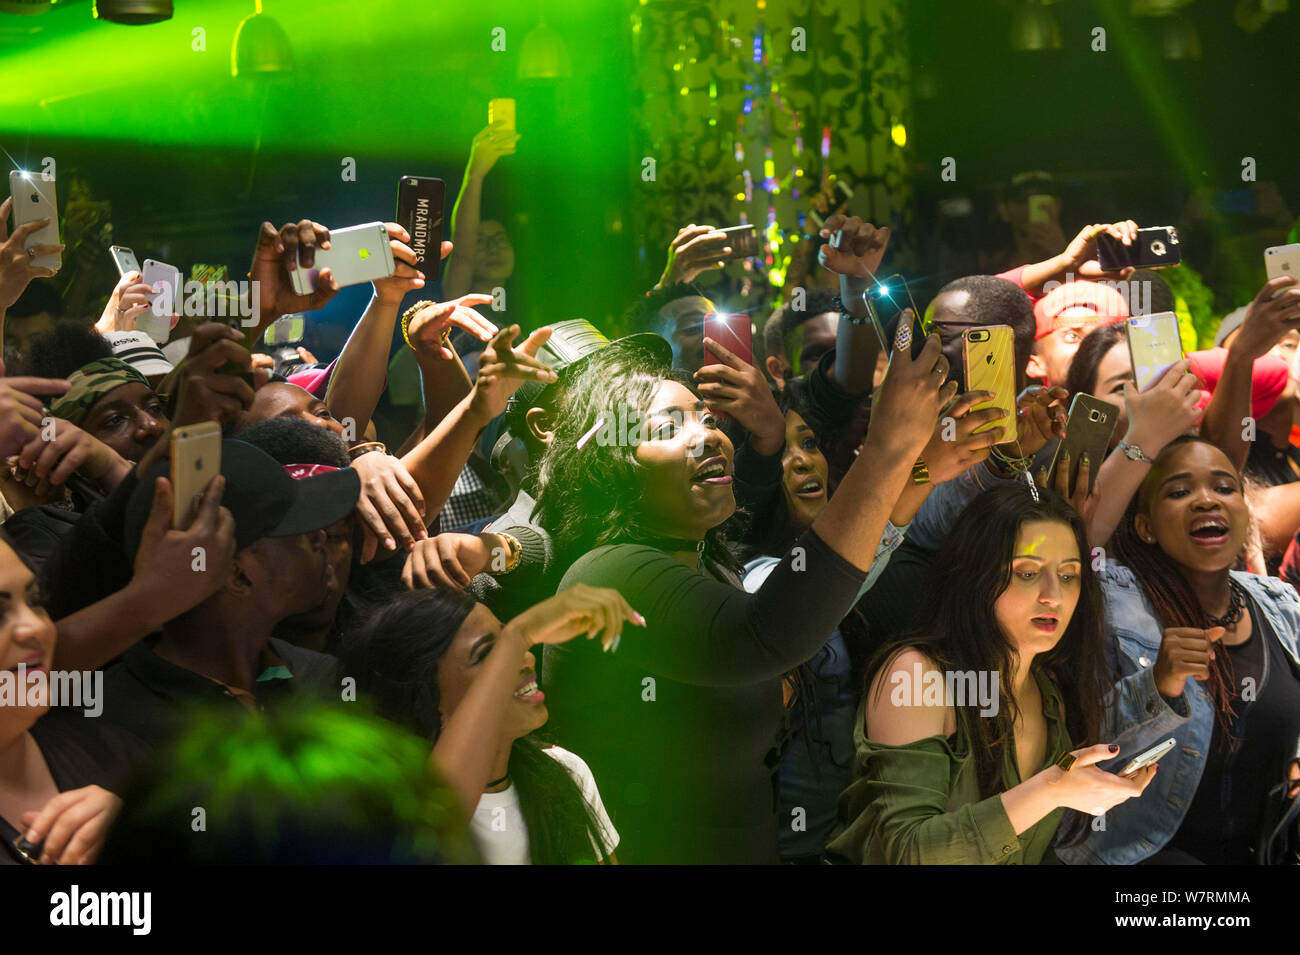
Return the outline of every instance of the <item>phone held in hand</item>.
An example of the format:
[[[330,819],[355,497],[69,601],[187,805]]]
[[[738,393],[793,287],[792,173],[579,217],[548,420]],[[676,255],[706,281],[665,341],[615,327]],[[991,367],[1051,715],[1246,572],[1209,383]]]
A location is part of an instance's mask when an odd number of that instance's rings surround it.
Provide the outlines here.
[[[43,175],[14,170],[9,175],[10,191],[15,228],[42,219],[50,219],[48,224],[32,234],[25,240],[24,249],[42,245],[59,245],[59,239],[55,184],[54,179],[46,179]],[[56,252],[37,256],[30,261],[33,266],[58,270],[62,265],[61,253]]]
[[[708,315],[704,321],[704,334],[725,348],[741,360],[753,366],[752,337],[752,324],[747,314],[729,314],[716,312]],[[713,363],[722,363],[718,357],[706,347],[705,351]]]
[[[1124,777],[1130,777],[1140,770],[1156,763],[1171,751],[1176,744],[1176,740],[1172,737],[1134,757],[1117,775]]]
[[[319,272],[328,266],[339,286],[344,287],[389,277],[394,274],[395,264],[387,230],[382,222],[373,222],[337,230],[330,230],[330,249],[315,249],[314,265],[310,269],[299,266],[290,273],[292,287],[299,294],[309,294],[315,291]]]
[[[909,352],[913,359],[919,356],[933,327],[912,299],[907,283],[902,275],[897,273],[882,281],[878,281],[864,293],[864,300],[883,349],[893,354],[898,323],[909,308],[912,312],[912,334]]]
[[[416,268],[425,273],[426,281],[437,281],[440,276],[445,197],[445,181],[436,178],[405,176],[399,180],[399,193],[395,221],[407,231],[411,239],[409,244],[416,256]]]
[[[1017,439],[1014,338],[1013,328],[1006,325],[990,325],[966,329],[963,333],[963,360],[967,391],[990,391],[995,395],[992,399],[975,404],[970,410],[975,411],[988,408],[1000,408],[1006,413],[1005,417],[981,426],[973,434],[999,427],[1005,428],[1004,441]]]
[[[512,98],[495,98],[489,101],[489,125],[499,126],[512,132],[516,130],[516,101]]]
[[[1120,409],[1115,405],[1084,393],[1075,394],[1071,403],[1066,428],[1066,437],[1058,443],[1049,471],[1048,487],[1055,488],[1058,472],[1067,453],[1069,457],[1069,473],[1067,477],[1067,487],[1070,494],[1074,493],[1083,456],[1087,454],[1090,465],[1090,478],[1087,493],[1091,493],[1101,464],[1109,450],[1110,442],[1118,422]]]
[[[762,252],[762,246],[757,234],[756,227],[751,223],[722,228],[715,230],[726,234],[726,239],[723,245],[730,246],[732,252],[718,255],[718,261],[733,261],[758,255]]]
[[[1172,312],[1163,312],[1145,316],[1136,316],[1128,319],[1128,340],[1130,355],[1136,386],[1139,392],[1144,391],[1161,377],[1167,369],[1184,357],[1176,314]]]
[[[180,529],[189,525],[195,501],[212,478],[220,473],[222,432],[220,424],[214,421],[205,421],[196,424],[177,428],[172,433],[170,447],[170,475],[173,491],[173,527]]]
[[[1098,264],[1103,271],[1119,271],[1125,268],[1148,269],[1171,267],[1180,264],[1181,258],[1178,230],[1171,226],[1139,229],[1133,243],[1127,246],[1109,234],[1101,233],[1097,237]]]
[[[1300,242],[1286,245],[1266,248],[1264,254],[1267,278],[1271,280],[1283,276],[1293,277],[1300,284]]]
[[[714,312],[704,318],[704,336],[715,341],[742,361],[753,366],[752,335],[752,326],[748,314],[728,314]],[[720,358],[705,346],[706,363],[724,364]],[[714,410],[714,416],[720,419],[728,419],[730,415]]]
[[[153,289],[152,307],[136,318],[137,329],[145,332],[158,344],[166,343],[171,335],[172,317],[178,310],[182,291],[181,272],[173,265],[146,258],[142,271],[142,282]]]
[[[121,246],[111,246],[109,251],[119,272],[119,277],[123,276],[130,272],[140,272],[140,266],[133,251],[129,248]]]

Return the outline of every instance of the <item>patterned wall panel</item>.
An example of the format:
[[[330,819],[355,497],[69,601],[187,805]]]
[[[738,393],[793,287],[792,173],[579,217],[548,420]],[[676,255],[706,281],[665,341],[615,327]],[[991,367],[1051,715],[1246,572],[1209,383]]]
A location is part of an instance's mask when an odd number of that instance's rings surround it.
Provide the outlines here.
[[[639,227],[655,257],[679,227],[693,221],[727,225],[748,221],[771,230],[776,254],[765,270],[774,268],[778,285],[803,213],[830,173],[848,181],[856,192],[849,209],[879,224],[906,226],[911,200],[905,134],[910,118],[904,0],[647,0],[634,6],[631,17],[635,45],[642,155],[656,159],[656,184],[644,190]],[[823,132],[829,128],[829,156],[823,159]]]

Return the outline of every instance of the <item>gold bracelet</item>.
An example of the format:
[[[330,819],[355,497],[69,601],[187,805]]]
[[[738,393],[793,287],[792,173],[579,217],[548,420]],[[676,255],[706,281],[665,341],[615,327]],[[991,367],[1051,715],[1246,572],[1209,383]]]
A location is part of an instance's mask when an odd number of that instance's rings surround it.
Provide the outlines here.
[[[930,482],[930,477],[927,468],[922,458],[918,458],[912,468],[911,474],[913,483],[919,486],[924,485]]]
[[[415,346],[410,341],[408,332],[410,320],[423,308],[436,304],[429,300],[420,300],[404,311],[401,320],[401,329],[403,337],[407,345],[414,350]]]
[[[509,534],[501,532],[488,532],[497,534],[506,544],[508,555],[506,565],[501,571],[492,571],[493,576],[499,576],[511,573],[518,567],[522,559],[522,546],[516,538]]]
[[[349,459],[353,461],[367,453],[377,451],[388,454],[386,447],[382,442],[374,441],[367,441],[357,443],[348,450]]]

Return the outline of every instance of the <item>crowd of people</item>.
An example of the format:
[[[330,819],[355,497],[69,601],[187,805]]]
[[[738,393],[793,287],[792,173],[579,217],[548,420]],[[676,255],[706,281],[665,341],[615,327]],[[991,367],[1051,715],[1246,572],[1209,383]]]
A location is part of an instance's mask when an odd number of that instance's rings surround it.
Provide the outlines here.
[[[584,319],[565,319],[527,333],[491,305],[515,265],[505,227],[478,214],[485,175],[518,137],[487,129],[477,138],[443,257],[442,301],[417,300],[426,284],[405,228],[387,224],[396,271],[381,280],[342,350],[330,360],[265,344],[278,319],[320,310],[339,288],[328,269],[305,295],[290,280],[329,244],[330,230],[313,220],[261,225],[249,274],[253,325],[199,320],[160,344],[135,326],[159,293],[127,271],[98,315],[64,314],[33,224],[9,228],[10,201],[0,208],[0,456],[0,860],[7,863],[222,862],[1295,864],[1300,758],[1300,369],[1300,281],[1276,277],[1224,321],[1214,349],[1192,351],[1139,390],[1127,347],[1131,303],[1113,283],[1143,283],[1150,312],[1175,308],[1160,272],[1102,271],[1097,239],[1134,243],[1134,221],[1091,224],[1052,255],[999,274],[959,276],[882,338],[867,298],[886,271],[891,231],[841,212],[823,220],[808,281],[750,319],[753,358],[714,339],[708,319],[725,312],[695,281],[727,260],[729,233],[692,222],[670,241],[663,277],[626,311],[631,334],[611,339]],[[1009,411],[966,383],[965,332],[1009,326],[1016,384]],[[1079,394],[1113,403],[1120,418],[1103,458],[1050,469]],[[177,502],[173,433],[205,421],[221,424],[220,468],[194,500]],[[403,426],[389,388],[418,376],[421,412]],[[1127,771],[1131,759],[1168,740],[1161,758]]]

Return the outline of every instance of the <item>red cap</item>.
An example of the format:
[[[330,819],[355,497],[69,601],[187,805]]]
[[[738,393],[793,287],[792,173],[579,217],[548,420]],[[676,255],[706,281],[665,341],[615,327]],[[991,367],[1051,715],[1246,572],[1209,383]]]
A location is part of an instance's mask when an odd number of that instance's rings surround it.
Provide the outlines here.
[[[1251,415],[1257,420],[1270,411],[1286,388],[1289,376],[1288,362],[1276,356],[1267,354],[1253,362],[1252,378]],[[1215,348],[1186,354],[1192,371],[1200,380],[1209,394],[1214,391],[1222,375],[1228,352],[1226,348]],[[1208,394],[1203,401],[1208,404]]]
[[[1041,339],[1058,329],[1058,321],[1067,323],[1090,322],[1109,324],[1128,318],[1129,312],[1125,298],[1111,286],[1085,280],[1077,280],[1058,286],[1035,303],[1034,310],[1036,325],[1035,339]],[[1073,309],[1075,313],[1062,319],[1062,314]]]

